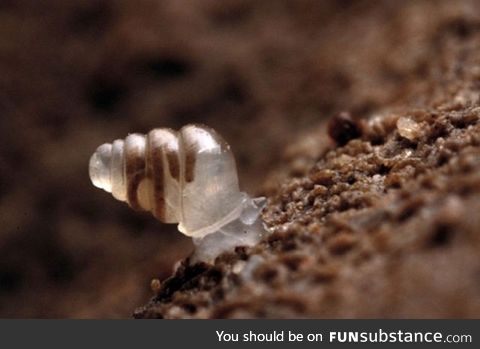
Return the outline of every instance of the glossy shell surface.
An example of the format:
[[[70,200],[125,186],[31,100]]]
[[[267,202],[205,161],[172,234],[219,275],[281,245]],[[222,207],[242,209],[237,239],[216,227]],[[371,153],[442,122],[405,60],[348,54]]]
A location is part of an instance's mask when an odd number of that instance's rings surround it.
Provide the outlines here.
[[[90,179],[95,186],[111,193],[118,200],[127,202],[132,208],[150,211],[159,220],[166,223],[179,223],[179,228],[184,234],[194,237],[202,237],[211,233],[223,225],[240,211],[246,195],[240,192],[235,161],[229,145],[211,128],[200,125],[186,125],[179,132],[162,128],[152,130],[147,134],[130,134],[123,140],[119,140],[99,146],[91,158],[89,166]]]

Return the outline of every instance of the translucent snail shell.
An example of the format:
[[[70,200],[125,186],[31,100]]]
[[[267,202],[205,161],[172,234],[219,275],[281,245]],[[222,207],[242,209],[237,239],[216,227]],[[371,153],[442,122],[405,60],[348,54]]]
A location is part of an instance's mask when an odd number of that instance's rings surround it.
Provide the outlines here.
[[[118,200],[127,202],[132,208],[149,211],[159,220],[165,223],[179,223],[179,230],[186,235],[193,237],[198,246],[206,235],[217,233],[224,236],[219,240],[225,240],[225,235],[235,238],[239,244],[253,244],[264,230],[257,221],[265,200],[252,198],[239,190],[238,179],[235,160],[229,145],[211,128],[201,125],[186,125],[178,132],[164,128],[154,129],[146,135],[130,134],[123,140],[119,140],[99,146],[90,159],[89,172],[93,185],[111,193]],[[244,230],[238,235],[236,229]],[[234,244],[230,239],[228,245]]]

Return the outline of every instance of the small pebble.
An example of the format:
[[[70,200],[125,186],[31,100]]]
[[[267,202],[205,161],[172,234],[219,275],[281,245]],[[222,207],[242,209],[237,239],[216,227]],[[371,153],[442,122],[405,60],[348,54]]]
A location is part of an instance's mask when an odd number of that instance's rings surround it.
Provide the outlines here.
[[[410,118],[406,117],[400,117],[397,121],[396,125],[399,133],[401,136],[412,141],[416,140],[417,139],[421,136],[421,125],[415,121]]]
[[[351,140],[362,136],[362,125],[360,121],[355,119],[347,112],[342,112],[337,114],[331,118],[328,124],[328,134],[337,144],[341,145],[345,145]]]
[[[161,281],[158,279],[156,278],[151,280],[150,287],[153,293],[157,295],[160,290],[161,286]]]

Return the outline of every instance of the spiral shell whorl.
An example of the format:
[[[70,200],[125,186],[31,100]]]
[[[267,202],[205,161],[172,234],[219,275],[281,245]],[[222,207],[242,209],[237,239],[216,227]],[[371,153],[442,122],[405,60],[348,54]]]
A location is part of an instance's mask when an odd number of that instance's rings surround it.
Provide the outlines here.
[[[111,144],[102,144],[90,158],[90,177],[94,185],[111,193],[117,200],[126,201],[133,209],[141,209],[149,211],[162,222],[171,223],[179,222],[184,233],[194,237],[196,232],[209,233],[209,228],[217,225],[240,205],[244,197],[239,190],[235,162],[229,146],[215,131],[205,126],[187,125],[178,132],[168,129],[154,129],[146,135],[131,134],[123,140],[116,140]]]
[[[111,175],[110,176],[111,161],[112,145],[107,143],[100,146],[97,149],[90,159],[89,166],[89,175],[92,182],[94,186],[104,190],[108,192],[112,192]]]

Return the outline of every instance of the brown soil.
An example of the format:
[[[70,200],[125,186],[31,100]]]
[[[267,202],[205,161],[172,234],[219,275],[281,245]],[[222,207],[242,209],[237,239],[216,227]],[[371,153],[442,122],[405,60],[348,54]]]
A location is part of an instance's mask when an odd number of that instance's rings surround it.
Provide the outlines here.
[[[479,317],[479,234],[479,153],[480,9],[476,1],[335,1],[295,0],[277,1],[233,0],[102,1],[19,0],[0,3],[0,292],[0,317],[128,317],[136,306],[148,302],[150,279],[161,279],[152,283],[157,295],[134,315],[138,317],[281,317],[440,316]],[[173,264],[191,251],[191,243],[171,226],[160,224],[147,215],[138,214],[90,185],[87,172],[88,158],[97,145],[136,131],[145,132],[155,127],[179,127],[188,122],[202,122],[218,130],[235,150],[244,188],[270,198],[263,218],[274,232],[258,246],[221,256],[213,266],[179,267],[170,279]]]

